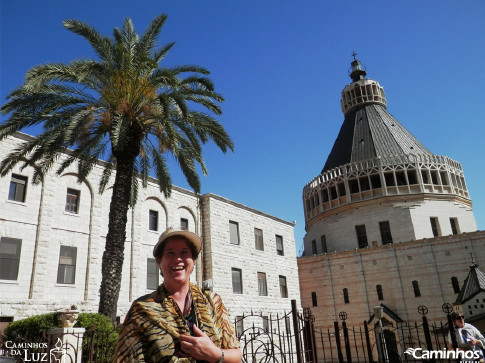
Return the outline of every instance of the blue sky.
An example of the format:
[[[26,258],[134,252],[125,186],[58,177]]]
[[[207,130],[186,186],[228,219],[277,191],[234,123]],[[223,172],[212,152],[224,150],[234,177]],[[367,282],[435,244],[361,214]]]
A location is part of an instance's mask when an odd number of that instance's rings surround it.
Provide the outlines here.
[[[483,116],[485,69],[485,1],[315,1],[311,0],[221,1],[146,1],[0,0],[1,24],[1,48],[0,61],[1,103],[15,87],[20,85],[27,70],[37,64],[93,57],[90,47],[82,38],[63,28],[62,21],[71,18],[86,22],[110,36],[114,27],[121,27],[124,17],[131,17],[138,32],[142,33],[156,14],[165,13],[169,16],[160,38],[160,45],[173,41],[177,43],[168,55],[165,65],[198,64],[209,69],[217,90],[226,98],[220,120],[235,142],[235,153],[224,155],[213,145],[207,146],[204,155],[210,174],[202,179],[202,192],[217,194],[289,221],[296,221],[295,238],[298,250],[305,234],[301,189],[322,169],[343,121],[339,103],[341,90],[351,81],[347,73],[354,49],[367,69],[368,78],[376,79],[385,89],[389,112],[435,154],[447,156],[462,163],[479,230],[485,229],[485,194],[483,186],[485,148],[484,143],[485,121]],[[187,184],[174,164],[172,172],[175,185],[187,188]]]

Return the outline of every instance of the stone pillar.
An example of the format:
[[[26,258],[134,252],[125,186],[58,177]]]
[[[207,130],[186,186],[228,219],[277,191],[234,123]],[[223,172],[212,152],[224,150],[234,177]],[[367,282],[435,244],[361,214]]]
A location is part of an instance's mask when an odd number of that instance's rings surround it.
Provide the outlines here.
[[[82,363],[82,352],[83,336],[86,328],[72,327],[66,328],[56,328],[47,330],[49,345],[49,361],[53,363],[66,363],[70,362],[77,363]]]

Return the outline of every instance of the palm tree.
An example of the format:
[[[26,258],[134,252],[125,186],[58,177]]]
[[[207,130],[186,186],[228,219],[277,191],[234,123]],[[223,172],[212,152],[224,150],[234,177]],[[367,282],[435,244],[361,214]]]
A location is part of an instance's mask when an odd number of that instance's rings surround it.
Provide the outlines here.
[[[139,179],[145,187],[150,170],[154,170],[162,193],[169,198],[172,185],[164,154],[171,154],[176,159],[188,182],[195,192],[200,192],[200,182],[196,166],[200,167],[203,174],[207,173],[202,154],[202,145],[211,140],[225,153],[229,149],[233,151],[233,143],[221,124],[214,119],[212,115],[220,115],[223,97],[215,91],[206,69],[193,65],[162,67],[160,63],[175,43],[168,44],[159,49],[154,49],[157,38],[166,19],[166,14],[155,18],[141,37],[137,34],[130,19],[125,19],[122,29],[115,28],[112,38],[101,36],[97,30],[84,23],[74,20],[63,21],[64,27],[86,39],[96,52],[98,60],[76,60],[68,64],[57,63],[35,66],[27,72],[24,84],[10,94],[1,109],[10,118],[0,126],[0,140],[28,126],[40,124],[44,129],[39,136],[11,152],[0,164],[0,174],[5,177],[16,164],[35,166],[33,182],[38,184],[54,164],[59,155],[68,148],[73,149],[55,172],[59,175],[73,163],[77,163],[79,180],[85,179],[100,158],[106,160],[99,188],[101,194],[108,184],[113,171],[115,172],[109,216],[109,227],[102,262],[102,278],[99,311],[115,320],[121,280],[127,211],[136,201]]]

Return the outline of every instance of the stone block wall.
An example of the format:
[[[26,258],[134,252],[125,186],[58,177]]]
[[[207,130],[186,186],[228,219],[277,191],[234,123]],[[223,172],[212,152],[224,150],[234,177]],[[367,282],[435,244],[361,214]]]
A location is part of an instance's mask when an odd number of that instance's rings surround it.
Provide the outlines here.
[[[351,204],[321,214],[318,218],[314,218],[307,226],[307,233],[304,239],[305,257],[313,254],[312,240],[316,240],[317,254],[324,253],[320,242],[321,236],[325,235],[327,247],[327,252],[353,250],[359,247],[355,227],[359,225],[365,225],[368,243],[370,247],[375,243],[382,246],[382,239],[379,227],[379,222],[389,221],[393,242],[396,243],[425,238],[433,238],[433,233],[429,217],[438,217],[439,235],[444,236],[452,234],[450,218],[455,218],[459,233],[476,231],[477,227],[471,206],[460,198],[453,196],[437,196],[423,195],[414,196],[390,197]]]
[[[425,305],[429,309],[428,320],[442,321],[446,318],[441,308],[444,303],[453,303],[458,295],[453,289],[451,278],[456,277],[462,287],[472,261],[471,254],[479,265],[485,266],[485,231],[455,235],[411,241],[350,251],[298,258],[302,307],[309,307],[316,318],[315,324],[316,328],[333,328],[333,322],[338,320],[338,313],[344,311],[348,314],[347,324],[352,325],[362,325],[364,320],[369,320],[374,306],[384,304],[403,320],[410,322],[419,322],[421,317],[417,310],[420,305]],[[377,292],[376,285],[381,285],[383,297],[380,301]],[[416,296],[412,281],[417,281],[420,296]],[[345,303],[343,293],[344,288],[348,291],[349,302]],[[316,293],[316,306],[313,305],[312,292]]]
[[[210,253],[206,253],[204,257],[204,280],[212,280],[213,290],[221,296],[232,317],[248,314],[252,311],[266,315],[287,312],[291,311],[291,300],[295,299],[300,307],[300,294],[298,286],[298,272],[294,242],[293,223],[287,222],[261,212],[212,194],[202,196],[202,205],[203,221],[210,221],[210,226],[204,226],[204,251],[210,249]],[[240,269],[242,273],[242,294],[233,292],[232,277],[232,268]],[[230,243],[229,221],[237,222],[239,229],[239,245]],[[267,296],[260,296],[258,288],[258,272],[266,274]],[[256,249],[255,240],[255,228],[263,230],[263,250]],[[281,297],[279,276],[285,276],[288,292],[288,298]],[[277,254],[276,243],[276,235],[281,236],[283,240],[283,255]]]
[[[160,235],[167,227],[180,228],[181,218],[188,220],[188,229],[202,235],[204,242],[202,256],[197,260],[191,280],[200,285],[205,278],[203,273],[213,279],[215,291],[221,294],[233,311],[239,315],[245,307],[290,310],[290,299],[295,298],[299,301],[299,291],[293,229],[293,224],[217,196],[210,195],[201,197],[190,191],[175,186],[169,199],[163,197],[154,179],[150,179],[147,188],[139,188],[138,203],[128,213],[121,292],[118,303],[118,313],[123,319],[133,300],[152,291],[147,288],[147,259],[153,258],[152,251]],[[60,176],[55,175],[55,168],[45,176],[44,184],[31,185],[33,169],[29,167],[22,170],[18,167],[12,172],[28,178],[26,197],[24,202],[9,201],[8,197],[11,180],[11,175],[0,178],[0,236],[22,239],[18,278],[14,280],[0,280],[0,317],[12,317],[16,320],[33,315],[58,310],[64,310],[75,303],[81,311],[96,312],[98,307],[102,255],[105,248],[111,192],[110,184],[103,194],[97,193],[102,171],[101,164],[81,183],[77,182],[75,167],[70,167]],[[236,300],[231,296],[230,259],[240,259],[238,263],[249,263],[267,271],[269,296],[262,299],[253,294],[244,294]],[[259,254],[245,248],[234,250],[227,249],[225,245],[227,238],[227,219],[229,215],[236,216],[244,230],[244,246],[249,243],[249,226],[260,226],[265,232],[265,251]],[[61,246],[76,247],[75,280],[73,284],[58,284],[57,279]],[[22,134],[0,141],[0,159],[24,140],[30,140],[30,136]],[[79,204],[77,213],[65,212],[67,188],[79,190]],[[278,274],[286,274],[289,295],[287,299],[276,299],[278,290],[277,279]],[[274,234],[283,236],[285,256],[276,256]],[[149,210],[158,211],[158,227],[155,232],[149,228]],[[209,213],[201,213],[202,200],[210,200]],[[244,280],[250,283],[249,274]],[[254,287],[248,285],[248,292]],[[210,264],[205,268],[204,261]],[[160,275],[159,282],[164,281]]]

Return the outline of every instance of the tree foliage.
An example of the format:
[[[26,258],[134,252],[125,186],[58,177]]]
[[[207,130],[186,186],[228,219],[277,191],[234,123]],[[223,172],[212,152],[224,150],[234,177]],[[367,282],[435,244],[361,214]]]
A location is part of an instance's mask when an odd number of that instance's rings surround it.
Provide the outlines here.
[[[115,28],[111,38],[101,35],[95,28],[76,20],[64,20],[64,27],[86,39],[97,54],[97,59],[75,60],[67,64],[54,63],[35,66],[27,72],[24,84],[10,93],[1,110],[10,117],[0,127],[0,140],[28,126],[43,125],[39,136],[12,151],[0,164],[0,175],[5,176],[19,163],[22,168],[35,165],[33,182],[38,183],[59,160],[67,148],[71,150],[56,169],[57,175],[62,175],[66,169],[76,164],[80,182],[87,177],[100,158],[106,161],[99,187],[101,193],[110,185],[113,189],[106,247],[103,262],[100,311],[114,319],[121,275],[122,255],[128,207],[136,202],[139,179],[145,187],[150,170],[154,170],[161,191],[166,197],[170,196],[172,183],[165,156],[172,154],[177,161],[189,184],[196,192],[200,192],[200,181],[197,170],[197,164],[205,175],[207,171],[202,155],[202,145],[212,140],[224,153],[233,149],[233,143],[223,127],[214,117],[221,114],[222,95],[217,93],[206,69],[196,65],[166,67],[161,64],[174,43],[154,49],[167,15],[160,15],[155,18],[141,36],[137,34],[130,19],[125,19],[122,28]],[[115,280],[106,302],[104,296],[106,278]]]

